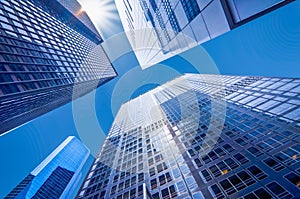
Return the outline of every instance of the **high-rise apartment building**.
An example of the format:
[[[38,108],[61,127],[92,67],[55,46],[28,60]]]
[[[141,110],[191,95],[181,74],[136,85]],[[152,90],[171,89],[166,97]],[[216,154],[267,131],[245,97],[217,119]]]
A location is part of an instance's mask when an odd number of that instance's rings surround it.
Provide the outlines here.
[[[62,198],[68,198],[72,197],[74,193],[80,188],[79,179],[82,175],[81,170],[90,154],[89,150],[76,138],[74,136],[70,136],[63,142],[42,162],[26,177],[5,197],[6,199],[13,198],[25,199],[30,198],[36,199],[47,198],[51,198],[55,199]]]
[[[242,76],[186,74],[146,93],[122,105],[113,123],[108,135],[77,196],[79,198],[104,198],[115,199],[151,197],[155,199],[180,198],[189,199],[237,198],[242,199],[300,198],[300,192],[300,134],[300,79]],[[148,191],[143,188],[144,183]]]
[[[142,68],[145,68],[211,39],[223,34],[241,25],[280,7],[292,1],[293,0],[274,0],[268,1],[254,0],[250,1],[240,0],[116,0],[117,8],[125,31],[132,47]]]
[[[74,98],[81,96],[91,91],[96,85],[100,85],[116,76],[116,74],[108,58],[100,44],[103,40],[85,12],[81,10],[79,3],[74,0],[1,0],[0,3],[0,134],[5,132],[38,116],[69,102]],[[76,89],[72,88],[76,85]]]

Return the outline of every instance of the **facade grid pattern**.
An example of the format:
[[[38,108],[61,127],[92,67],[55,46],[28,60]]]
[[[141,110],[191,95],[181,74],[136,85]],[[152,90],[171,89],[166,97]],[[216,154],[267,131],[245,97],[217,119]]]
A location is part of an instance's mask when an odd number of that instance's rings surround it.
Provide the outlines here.
[[[114,122],[106,140],[97,157],[77,197],[82,198],[143,198],[143,183],[145,183],[149,192],[154,199],[165,198],[238,198],[242,199],[257,198],[299,198],[300,137],[298,133],[300,128],[298,117],[286,118],[299,109],[289,102],[298,103],[300,99],[297,90],[300,86],[298,79],[256,77],[246,76],[228,76],[187,74],[122,105],[120,110]],[[285,112],[280,111],[281,103],[274,105],[270,104],[266,101],[261,101],[260,105],[266,103],[264,110],[257,109],[257,106],[247,106],[244,99],[248,96],[244,96],[238,100],[230,100],[238,93],[242,94],[250,91],[249,96],[257,96],[251,100],[265,99],[261,94],[270,95],[270,100],[285,94],[287,106],[293,108],[285,108]],[[269,82],[270,90],[261,90],[256,88],[268,89],[265,82]],[[220,129],[220,134],[215,135],[216,129]],[[224,125],[222,126],[221,117],[224,117]],[[209,148],[210,150],[204,153]]]
[[[20,198],[32,198],[36,199],[51,198],[55,199],[60,198],[72,198],[73,192],[78,190],[80,186],[79,182],[81,177],[81,174],[83,166],[86,162],[90,153],[88,149],[76,138],[74,136],[70,136],[65,140],[45,159],[29,174],[5,197],[5,199]]]
[[[294,1],[295,0],[280,0],[268,1],[254,0],[250,1],[238,0],[175,0],[171,1],[167,0],[134,0],[130,1],[116,0],[117,9],[118,9],[125,32],[130,31],[127,36],[142,68],[149,67],[166,59],[176,54],[178,54],[207,41],[215,38],[254,19]],[[139,40],[145,34],[149,34],[149,39],[142,42]],[[144,52],[140,52],[141,48],[149,48]],[[132,9],[126,9],[129,4]],[[131,20],[132,17],[136,19],[135,21]]]
[[[101,46],[97,45],[102,42],[100,36],[97,36],[80,21],[76,18],[75,13],[71,13],[65,8],[58,3],[52,4],[46,1],[38,1],[34,0],[26,1],[5,0],[0,2],[0,102],[0,115],[1,133],[2,133],[40,115],[72,100],[72,95],[76,98],[89,92],[93,89],[93,85],[100,85],[116,76],[116,74],[109,60]],[[80,89],[72,90],[75,85]]]

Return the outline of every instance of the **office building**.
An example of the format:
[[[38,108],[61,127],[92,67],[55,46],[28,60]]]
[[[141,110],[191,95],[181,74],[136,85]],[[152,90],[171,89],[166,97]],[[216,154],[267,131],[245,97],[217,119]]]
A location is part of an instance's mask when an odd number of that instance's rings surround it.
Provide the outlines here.
[[[133,49],[142,68],[146,68],[152,65],[193,47],[223,34],[233,29],[254,19],[293,1],[294,0],[275,0],[269,1],[253,0],[251,1],[239,0],[151,0],[116,0],[116,5],[126,34]]]
[[[42,162],[9,193],[4,199],[14,198],[25,199],[30,198],[34,199],[51,198],[55,199],[62,198],[68,198],[72,197],[74,193],[78,190],[80,186],[79,181],[82,175],[81,171],[90,153],[88,149],[76,138],[74,136],[70,136],[63,142]]]
[[[103,84],[117,75],[101,45],[102,39],[92,23],[86,13],[80,9],[80,5],[74,0],[55,1],[45,0],[2,0],[0,3],[0,127],[0,134],[1,134],[26,122],[71,101],[73,94],[73,99],[81,96],[93,90],[95,86]],[[72,88],[76,85],[76,89]]]
[[[300,89],[300,79],[242,76],[186,74],[137,97],[122,105],[114,121],[106,139],[76,198],[103,198],[107,199],[142,198],[150,195],[155,199],[179,198],[190,199],[237,198],[242,199],[259,198],[263,199],[272,198],[300,198],[300,163],[299,159],[300,151],[300,101],[299,97]],[[143,188],[144,182],[148,191]]]

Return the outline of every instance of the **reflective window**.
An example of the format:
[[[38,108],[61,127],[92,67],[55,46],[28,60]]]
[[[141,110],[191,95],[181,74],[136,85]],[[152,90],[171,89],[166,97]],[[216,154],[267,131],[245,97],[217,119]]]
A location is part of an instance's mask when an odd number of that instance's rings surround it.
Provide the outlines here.
[[[191,22],[200,12],[200,10],[196,0],[180,0],[180,1],[182,5],[189,22]]]
[[[300,188],[300,176],[297,174],[293,172],[289,174],[285,176],[283,176],[287,179],[293,184],[299,188]]]
[[[292,198],[292,195],[288,194],[290,193],[288,192],[281,186],[276,182],[274,182],[267,184],[266,187],[269,188],[272,192],[273,193],[279,198]]]

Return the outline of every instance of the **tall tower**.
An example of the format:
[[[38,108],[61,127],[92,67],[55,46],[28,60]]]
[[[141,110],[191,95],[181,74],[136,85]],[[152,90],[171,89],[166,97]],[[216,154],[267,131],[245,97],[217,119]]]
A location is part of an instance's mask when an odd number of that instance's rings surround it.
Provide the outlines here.
[[[239,0],[151,0],[116,0],[116,4],[124,30],[142,68],[146,68],[151,66],[168,58],[221,35],[250,21],[293,1],[294,0],[275,0],[269,1],[253,0],[251,1]]]
[[[6,199],[13,198],[32,198],[36,199],[41,198],[51,198],[55,199],[62,198],[69,198],[80,188],[79,180],[82,174],[82,169],[85,163],[88,158],[90,153],[88,149],[78,139],[73,136],[69,136],[66,140],[59,145],[47,158],[43,161],[26,177],[5,197]]]
[[[107,137],[78,194],[77,198],[142,198],[147,195],[155,199],[178,198],[191,198],[195,199],[208,198],[299,198],[300,174],[300,163],[299,159],[300,151],[300,113],[299,101],[300,85],[300,79],[236,76],[186,74],[140,96],[122,105],[114,121]],[[146,185],[147,191],[142,187]]]
[[[0,134],[5,132],[66,103],[91,91],[97,85],[101,85],[117,75],[113,68],[101,45],[102,39],[94,26],[85,12],[81,10],[79,3],[75,0],[62,1],[56,0],[22,0],[18,1],[10,0],[2,0],[0,4],[0,99]]]

